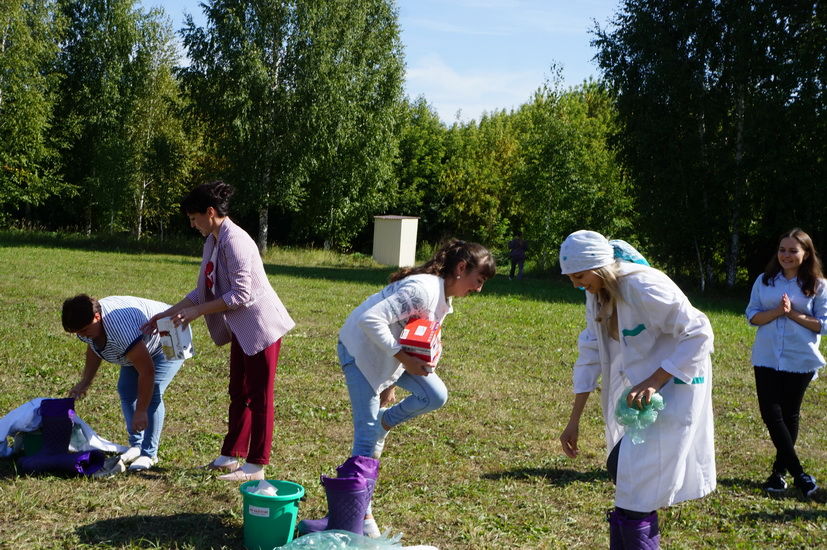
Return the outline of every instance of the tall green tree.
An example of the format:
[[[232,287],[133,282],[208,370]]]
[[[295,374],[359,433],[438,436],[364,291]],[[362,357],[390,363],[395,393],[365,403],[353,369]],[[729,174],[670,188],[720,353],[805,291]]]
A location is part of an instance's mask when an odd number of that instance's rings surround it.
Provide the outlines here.
[[[559,244],[566,235],[574,230],[586,228],[629,239],[633,218],[630,189],[621,164],[609,143],[617,131],[617,116],[611,94],[599,83],[591,82],[564,92],[552,81],[537,90],[532,101],[523,106],[517,114],[517,124],[520,136],[520,170],[515,177],[515,189],[521,206],[519,211],[525,237],[531,241],[533,253],[541,267],[548,268],[556,260]]]
[[[55,100],[55,87],[59,79],[55,66],[58,52],[62,22],[55,10],[55,3],[49,0],[7,0],[0,7],[0,218],[14,208],[41,204],[46,198],[70,190],[64,183],[57,172],[57,158],[54,141],[49,138]]]
[[[734,285],[744,261],[743,240],[755,240],[768,231],[775,234],[777,227],[807,223],[823,228],[823,195],[814,190],[824,181],[824,104],[824,73],[825,54],[824,9],[819,2],[783,2],[779,0],[740,2],[712,0],[675,1],[625,0],[609,28],[595,30],[599,62],[607,80],[616,91],[622,131],[617,142],[636,184],[636,205],[641,215],[641,227],[659,256],[674,269],[697,272],[702,287],[722,272],[727,285]]]
[[[290,3],[264,0],[255,3],[242,0],[209,0],[202,4],[206,17],[206,27],[197,27],[190,16],[181,34],[191,63],[181,71],[183,83],[205,123],[224,166],[219,176],[228,177],[240,191],[238,206],[259,215],[259,247],[263,251],[267,244],[269,207],[275,204],[287,211],[297,207],[303,180],[296,169],[299,150],[290,149],[295,145],[289,137],[288,125],[291,117],[290,92],[294,87],[293,75],[286,65],[296,27],[295,6]]]
[[[132,198],[131,203],[125,205],[124,216],[136,237],[140,239],[147,221],[161,229],[170,217],[177,212],[178,199],[184,191],[186,181],[192,167],[193,145],[184,128],[183,113],[184,105],[174,73],[177,56],[171,24],[160,10],[152,10],[139,20],[138,39],[130,64],[128,82],[130,97],[123,126],[130,149],[128,164],[127,189]]]
[[[398,192],[394,200],[394,213],[419,217],[419,229],[418,233],[420,240],[437,241],[442,237],[439,225],[441,212],[445,205],[438,201],[440,180],[446,155],[446,145],[447,129],[437,114],[424,97],[420,96],[412,102],[405,100],[399,133],[399,149],[397,165]]]
[[[513,124],[513,115],[503,110],[481,116],[480,122],[456,123],[449,129],[446,138],[446,157],[437,191],[435,195],[441,205],[440,214],[442,227],[451,228],[453,233],[480,241],[492,246],[502,242],[509,230],[509,219],[513,213],[510,209],[514,192],[514,180],[519,161],[519,140]]]
[[[64,76],[59,90],[60,100],[57,111],[59,123],[57,130],[63,142],[62,159],[63,173],[66,180],[79,188],[79,196],[72,209],[79,211],[81,219],[77,220],[88,232],[107,226],[110,231],[120,229],[118,220],[125,201],[129,201],[128,187],[131,146],[123,126],[131,105],[130,64],[139,39],[138,22],[140,15],[133,7],[133,0],[59,0],[60,7],[69,24],[61,52],[59,65]]]
[[[291,64],[296,71],[294,112],[291,121],[298,123],[295,134],[304,138],[300,143],[305,153],[302,163],[308,178],[296,229],[298,233],[317,237],[334,246],[346,247],[354,236],[371,221],[371,215],[385,213],[396,190],[394,163],[397,153],[404,64],[395,4],[392,0],[316,0],[297,3],[297,38]]]
[[[227,173],[241,189],[248,209],[256,208],[259,213],[259,247],[266,247],[268,208],[275,205],[280,212],[302,212],[293,218],[295,236],[305,238],[318,238],[342,247],[366,224],[368,214],[379,212],[387,202],[388,192],[393,184],[393,161],[396,150],[396,125],[401,94],[402,63],[396,16],[392,3],[382,0],[354,3],[343,0],[281,1],[213,0],[204,4],[207,26],[199,29],[190,19],[183,33],[191,64],[182,74],[193,97],[215,128],[221,154],[227,161]]]

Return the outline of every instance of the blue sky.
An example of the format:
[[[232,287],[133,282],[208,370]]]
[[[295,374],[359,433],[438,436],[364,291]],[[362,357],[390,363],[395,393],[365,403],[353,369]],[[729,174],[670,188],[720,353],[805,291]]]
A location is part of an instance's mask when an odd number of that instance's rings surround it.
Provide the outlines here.
[[[552,64],[561,67],[564,85],[573,86],[600,74],[593,60],[595,51],[589,44],[595,20],[604,28],[620,4],[618,0],[397,0],[406,61],[406,92],[411,99],[423,95],[447,124],[459,118],[464,121],[478,119],[484,111],[516,108],[529,100],[532,94],[551,74]],[[141,0],[145,7],[162,6],[170,16],[177,31],[182,25],[185,12],[193,15],[196,23],[204,24],[198,0]]]

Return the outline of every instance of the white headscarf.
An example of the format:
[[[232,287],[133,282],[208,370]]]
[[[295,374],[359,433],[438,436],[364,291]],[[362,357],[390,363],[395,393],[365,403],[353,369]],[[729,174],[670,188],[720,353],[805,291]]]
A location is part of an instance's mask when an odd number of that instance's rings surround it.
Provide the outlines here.
[[[566,275],[599,268],[610,264],[615,261],[614,248],[604,236],[596,232],[587,230],[580,230],[569,235],[561,245],[559,258],[562,274]]]

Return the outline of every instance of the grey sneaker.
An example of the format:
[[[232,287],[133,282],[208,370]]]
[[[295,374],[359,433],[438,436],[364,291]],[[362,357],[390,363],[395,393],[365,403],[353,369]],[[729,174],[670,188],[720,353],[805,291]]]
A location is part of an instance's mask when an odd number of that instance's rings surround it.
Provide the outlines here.
[[[141,448],[137,446],[131,447],[125,452],[120,455],[121,460],[126,464],[130,464],[134,461],[141,456]]]
[[[131,471],[138,471],[147,470],[154,466],[158,461],[157,457],[150,457],[145,455],[141,455],[130,464],[128,469]]]
[[[124,472],[127,467],[119,455],[115,455],[106,459],[102,468],[96,472],[93,473],[91,477],[96,478],[104,478],[114,476]]]
[[[794,482],[795,487],[801,491],[804,497],[808,497],[814,494],[818,488],[815,478],[805,473],[803,473],[795,477]]]

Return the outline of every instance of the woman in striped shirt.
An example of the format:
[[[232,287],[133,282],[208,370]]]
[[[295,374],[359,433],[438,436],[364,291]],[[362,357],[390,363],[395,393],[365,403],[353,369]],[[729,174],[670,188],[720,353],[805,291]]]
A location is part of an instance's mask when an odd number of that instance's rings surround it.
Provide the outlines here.
[[[169,304],[130,296],[114,296],[97,300],[84,294],[65,300],[62,310],[62,324],[66,331],[77,335],[79,339],[87,344],[85,366],[81,379],[69,392],[69,396],[78,399],[84,397],[96,375],[102,360],[122,366],[117,386],[129,439],[129,450],[120,456],[131,470],[145,470],[157,463],[157,454],[165,416],[163,394],[184,361],[166,359],[158,334],[145,335],[140,328],[152,316],[167,309]]]

